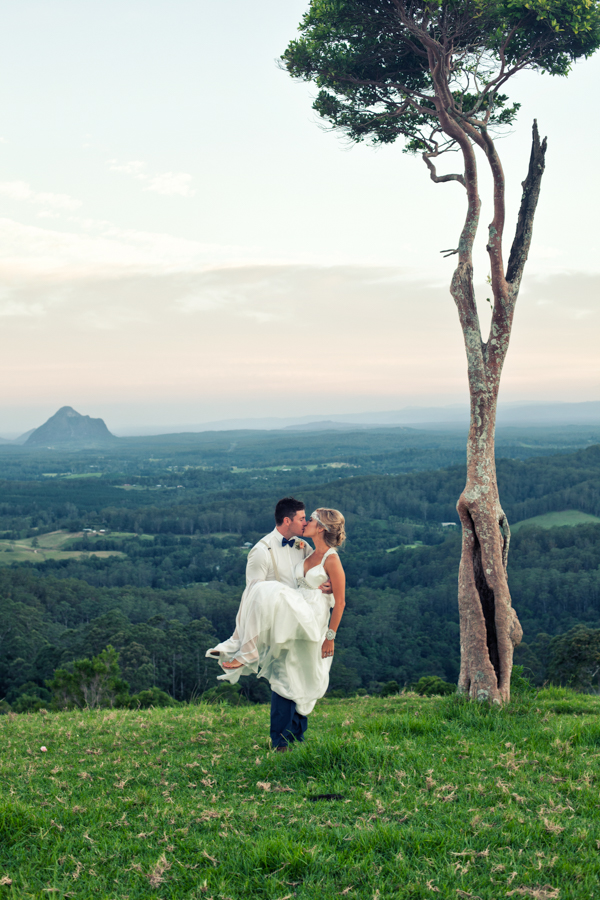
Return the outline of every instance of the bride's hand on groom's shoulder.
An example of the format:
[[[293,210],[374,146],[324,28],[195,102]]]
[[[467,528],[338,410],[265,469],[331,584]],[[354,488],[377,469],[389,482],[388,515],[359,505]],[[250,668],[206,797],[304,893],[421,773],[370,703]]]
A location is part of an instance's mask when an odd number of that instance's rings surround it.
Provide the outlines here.
[[[331,594],[333,593],[333,589],[330,580],[327,581],[321,585],[319,589],[325,594]]]

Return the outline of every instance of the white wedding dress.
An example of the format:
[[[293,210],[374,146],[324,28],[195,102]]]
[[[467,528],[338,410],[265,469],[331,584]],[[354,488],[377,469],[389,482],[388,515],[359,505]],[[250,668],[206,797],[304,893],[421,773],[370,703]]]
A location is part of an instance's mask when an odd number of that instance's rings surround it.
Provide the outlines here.
[[[324,561],[335,549],[328,549],[319,565],[310,568],[304,576],[304,560],[299,561],[294,572],[298,587],[297,591],[277,581],[256,581],[248,585],[242,596],[236,620],[236,628],[230,639],[207,651],[206,656],[214,658],[218,654],[220,664],[235,659],[243,662],[242,666],[225,672],[219,679],[236,683],[241,676],[253,673],[268,680],[273,690],[281,696],[295,701],[299,714],[308,715],[327,690],[332,658],[321,659],[321,650],[328,626],[330,611],[335,602],[333,595],[321,592],[318,587],[329,579],[324,567]]]

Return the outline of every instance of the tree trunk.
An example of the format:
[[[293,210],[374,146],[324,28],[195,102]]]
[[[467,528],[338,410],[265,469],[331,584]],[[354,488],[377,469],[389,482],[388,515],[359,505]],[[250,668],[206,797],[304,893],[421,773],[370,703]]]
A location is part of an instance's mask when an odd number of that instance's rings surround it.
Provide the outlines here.
[[[528,176],[524,182],[518,221],[505,278],[501,256],[502,228],[497,225],[503,218],[503,174],[490,140],[488,155],[495,179],[496,217],[490,228],[488,248],[491,262],[494,309],[488,343],[482,341],[474,290],[470,246],[462,252],[452,281],[451,292],[457,306],[466,348],[470,394],[470,427],[467,448],[467,481],[457,505],[462,527],[462,551],[459,572],[459,604],[461,651],[461,668],[457,690],[475,699],[503,703],[510,699],[510,684],[514,648],[521,640],[523,632],[512,606],[507,577],[507,569],[510,529],[499,499],[495,463],[495,431],[496,409],[502,369],[508,348],[515,306],[531,240],[533,221],[545,164],[546,141],[540,142],[535,121]],[[462,235],[473,236],[477,225],[475,207],[472,203]]]
[[[494,441],[497,391],[491,386],[471,396],[471,421],[467,449],[467,481],[457,505],[462,527],[462,551],[459,572],[458,600],[459,604],[461,647],[461,666],[458,689],[475,699],[502,703],[510,700],[510,683],[514,647],[522,640],[522,628],[512,607],[507,578],[507,563],[510,534],[508,522],[500,504],[495,468]]]

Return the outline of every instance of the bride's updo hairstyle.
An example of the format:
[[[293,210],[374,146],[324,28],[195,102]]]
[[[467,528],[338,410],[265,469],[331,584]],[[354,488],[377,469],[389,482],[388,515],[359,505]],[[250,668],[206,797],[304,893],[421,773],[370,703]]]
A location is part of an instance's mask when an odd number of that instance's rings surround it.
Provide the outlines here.
[[[328,547],[332,548],[340,546],[346,540],[345,525],[345,518],[338,510],[325,508],[318,508],[312,515],[325,530],[323,534],[323,538]]]

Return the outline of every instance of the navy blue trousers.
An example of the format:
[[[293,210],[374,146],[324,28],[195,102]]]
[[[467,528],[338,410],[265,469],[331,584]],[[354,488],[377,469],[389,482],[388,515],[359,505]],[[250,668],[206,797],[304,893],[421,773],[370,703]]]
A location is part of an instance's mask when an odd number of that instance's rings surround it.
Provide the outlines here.
[[[308,722],[307,717],[297,712],[295,701],[287,699],[272,691],[271,696],[271,714],[270,735],[273,747],[287,746],[295,741],[303,741]]]

